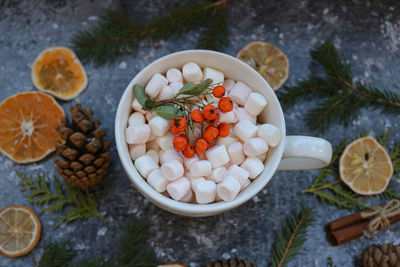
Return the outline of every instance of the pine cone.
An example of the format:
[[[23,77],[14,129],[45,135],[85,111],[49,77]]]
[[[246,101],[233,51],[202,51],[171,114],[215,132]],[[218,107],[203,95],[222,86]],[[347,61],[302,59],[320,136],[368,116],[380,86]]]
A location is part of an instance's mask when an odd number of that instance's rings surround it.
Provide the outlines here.
[[[111,155],[109,149],[111,145],[111,141],[103,141],[103,137],[107,134],[104,130],[98,128],[100,124],[100,119],[92,120],[93,111],[91,109],[81,108],[81,104],[77,104],[70,108],[72,122],[61,125],[57,129],[61,134],[64,140],[66,140],[65,144],[57,143],[56,148],[56,154],[59,158],[52,158],[58,167],[57,170],[63,179],[72,186],[84,189],[97,183],[107,174]]]
[[[392,242],[387,244],[379,245],[374,245],[365,250],[362,255],[362,263],[364,267],[400,267],[400,245],[394,246]]]
[[[238,259],[239,258],[235,258],[231,259],[222,259],[218,261],[216,261],[212,263],[207,264],[206,267],[257,267],[256,265],[246,260]]]

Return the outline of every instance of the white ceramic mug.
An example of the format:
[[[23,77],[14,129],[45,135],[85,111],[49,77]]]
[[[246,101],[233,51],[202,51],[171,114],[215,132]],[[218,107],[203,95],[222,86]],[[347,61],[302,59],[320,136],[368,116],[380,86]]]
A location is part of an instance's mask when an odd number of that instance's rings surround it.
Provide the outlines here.
[[[238,59],[222,53],[205,50],[187,50],[165,56],[153,62],[135,76],[127,87],[119,103],[116,115],[115,126],[115,134],[117,150],[122,164],[131,181],[142,194],[159,207],[180,215],[197,217],[214,215],[241,205],[254,196],[269,182],[276,170],[300,170],[320,168],[329,164],[332,156],[332,148],[329,142],[321,138],[302,136],[286,136],[286,130],[284,116],[279,102],[274,92],[264,78],[251,67]],[[265,164],[265,169],[255,180],[232,201],[228,202],[219,202],[208,204],[199,204],[183,203],[169,198],[159,193],[151,187],[135,168],[129,154],[128,146],[125,141],[125,131],[131,110],[131,103],[133,99],[132,87],[135,83],[144,87],[155,72],[164,73],[171,68],[180,68],[186,63],[191,61],[195,62],[202,67],[207,66],[221,71],[225,74],[225,78],[230,78],[236,81],[241,81],[247,84],[255,91],[265,96],[268,102],[267,106],[258,117],[259,123],[267,122],[278,127],[282,134],[281,143],[274,148],[270,148]]]

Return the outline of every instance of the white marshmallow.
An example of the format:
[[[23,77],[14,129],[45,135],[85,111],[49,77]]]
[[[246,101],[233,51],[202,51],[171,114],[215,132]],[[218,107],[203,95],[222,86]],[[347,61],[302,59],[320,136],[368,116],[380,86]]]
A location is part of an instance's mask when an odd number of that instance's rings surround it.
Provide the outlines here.
[[[161,167],[161,171],[166,178],[171,181],[175,180],[178,178],[182,177],[184,173],[184,169],[182,163],[177,160],[172,160],[165,163],[163,163]]]
[[[145,155],[146,151],[146,145],[144,144],[130,144],[128,145],[129,149],[129,153],[131,157],[132,160],[136,160],[139,157]]]
[[[248,156],[258,156],[267,152],[268,150],[268,145],[264,139],[257,137],[253,138],[251,138],[245,141],[244,145],[243,146],[243,152]]]
[[[178,201],[188,203],[193,201],[193,197],[194,197],[192,190],[188,190],[187,194]]]
[[[267,142],[269,146],[273,147],[277,146],[280,142],[281,138],[281,131],[275,126],[271,124],[262,124],[264,125],[260,125],[258,129],[258,136],[262,138]]]
[[[202,81],[203,77],[203,74],[200,68],[197,64],[193,62],[189,62],[184,65],[182,69],[183,76],[186,82],[193,83]]]
[[[161,90],[159,94],[156,99],[156,101],[158,101],[170,99],[174,97],[176,93],[176,91],[168,85],[165,85]]]
[[[256,137],[257,133],[258,127],[252,123],[248,120],[242,120],[235,125],[233,129],[233,133],[243,141],[245,141],[251,138]]]
[[[211,174],[212,172],[212,167],[210,161],[206,160],[201,160],[194,162],[191,166],[191,167],[190,171],[192,175],[199,177],[203,176],[207,176]]]
[[[172,198],[175,200],[179,200],[183,198],[188,192],[190,189],[190,184],[189,180],[185,177],[182,177],[172,182],[167,185],[167,191],[171,197]]]
[[[239,166],[249,172],[249,178],[255,179],[264,169],[264,165],[262,161],[256,157],[249,157]]]
[[[145,118],[142,113],[138,112],[133,112],[129,117],[128,122],[128,126],[131,126],[135,124],[145,124]]]
[[[188,158],[184,157],[183,162],[184,160],[184,167],[187,169],[185,170],[190,170],[191,166],[194,162],[198,161],[199,159],[196,153],[192,158]]]
[[[233,176],[239,183],[241,187],[240,189],[242,189],[246,186],[248,185],[249,172],[235,164],[232,164],[228,170],[227,175],[228,176]]]
[[[243,190],[247,188],[251,183],[252,182],[248,179],[246,179],[244,184],[242,185],[240,190],[242,191]]]
[[[231,79],[226,79],[223,84],[223,85],[227,92],[230,92],[233,88],[235,84],[235,81]]]
[[[206,151],[206,155],[207,159],[211,162],[213,169],[215,169],[223,166],[230,161],[230,159],[227,151],[225,146],[223,145],[214,145],[216,146],[212,147]]]
[[[153,118],[158,115],[154,112],[146,112],[145,115],[146,121],[148,122]]]
[[[159,167],[150,156],[146,155],[140,157],[135,160],[134,164],[136,168],[139,172],[144,178],[147,178],[148,176],[153,170],[158,168]]]
[[[227,148],[233,143],[240,141],[238,140],[240,139],[230,136],[228,136],[224,138],[220,137],[218,137],[215,144],[218,145],[223,145]],[[231,129],[230,131],[232,131]]]
[[[222,85],[222,84],[224,81],[224,73],[221,72],[217,70],[207,67],[206,66],[203,70],[203,80],[210,79],[212,80],[214,84]]]
[[[246,101],[244,106],[247,112],[252,115],[254,116],[258,116],[261,112],[267,105],[267,101],[264,96],[258,93],[254,92],[251,92]]]
[[[126,129],[125,134],[126,142],[129,144],[145,144],[148,140],[150,136],[150,127],[146,124],[136,124],[131,126],[130,126]]]
[[[173,143],[174,134],[173,136],[169,131],[166,135],[160,137],[156,137],[156,139],[155,139],[157,144],[161,149],[165,151],[170,149],[174,148]]]
[[[205,204],[209,203],[214,202],[216,195],[216,185],[214,182],[206,180],[198,183],[196,189],[195,194],[197,203],[201,204]]]
[[[141,104],[140,104],[136,98],[134,98],[134,99],[131,106],[136,112],[141,112],[139,113],[145,114],[146,112],[143,108]]]
[[[173,148],[165,151],[164,153],[160,154],[160,160],[161,164],[163,164],[172,160],[176,160],[180,162],[181,163],[183,163],[183,159],[179,153]]]
[[[241,186],[237,179],[232,176],[227,176],[221,183],[217,185],[217,194],[222,200],[227,201],[231,201],[236,198],[241,188]]]
[[[192,189],[194,193],[195,192],[198,184],[199,183],[206,180],[205,179],[204,177],[192,177],[190,178],[189,178],[191,185],[191,191]]]
[[[167,120],[159,116],[154,116],[149,122],[149,127],[151,128],[152,134],[153,132],[155,136],[164,136],[170,127],[170,122]]]
[[[150,128],[150,135],[148,140],[146,141],[149,142],[155,140],[156,136],[154,134],[151,130]]]
[[[154,169],[149,175],[147,179],[147,181],[156,191],[160,192],[160,193],[165,191],[167,186],[168,185],[170,181],[165,177],[159,169]]]
[[[147,151],[152,150],[154,150],[158,152],[160,149],[157,143],[156,144],[156,140],[151,140],[153,141],[149,141],[146,143],[146,147]]]
[[[267,153],[263,153],[263,154],[257,156],[257,158],[258,158],[263,162],[264,162],[267,156]]]
[[[183,80],[182,74],[180,70],[176,68],[172,68],[168,70],[166,74],[166,78],[168,79],[170,83],[180,82],[184,81]]]
[[[227,174],[227,170],[225,167],[221,167],[213,170],[211,175],[207,177],[211,180],[215,182],[215,183],[219,183],[223,181]]]
[[[177,83],[172,83],[169,85],[173,90],[176,95],[183,86],[183,83],[181,82],[175,82]]]
[[[153,149],[149,149],[151,150],[148,150],[145,154],[149,156],[153,159],[156,164],[160,163],[159,162],[159,155],[157,151]]]
[[[256,124],[256,120],[257,120],[256,116],[254,116],[248,113],[244,108],[238,107],[239,108],[235,108],[233,111],[237,117],[238,121],[249,120],[251,123]]]
[[[218,112],[218,113],[220,117],[219,122],[222,123],[222,122],[230,124],[231,123],[236,123],[238,120],[236,113],[232,110],[232,111],[224,113],[220,112]]]
[[[229,94],[229,96],[232,100],[234,102],[242,106],[244,105],[249,95],[252,91],[252,90],[249,86],[244,83],[239,81],[239,82],[236,83],[232,89]]]
[[[155,73],[147,84],[145,88],[145,92],[151,97],[153,98],[157,97],[157,96],[163,87],[168,84],[168,80],[162,75],[159,73]]]
[[[245,157],[243,151],[243,147],[242,143],[238,142],[234,142],[228,146],[228,153],[230,157],[231,162],[238,165],[242,163],[244,161]]]
[[[218,195],[218,194],[217,192],[215,199],[215,202],[219,202],[224,200]]]

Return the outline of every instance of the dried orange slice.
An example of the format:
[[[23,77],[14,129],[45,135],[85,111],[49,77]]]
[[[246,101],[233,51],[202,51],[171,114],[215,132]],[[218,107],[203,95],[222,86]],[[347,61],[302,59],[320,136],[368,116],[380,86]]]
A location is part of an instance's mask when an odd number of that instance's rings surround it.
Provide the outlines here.
[[[39,241],[41,230],[41,224],[36,214],[30,208],[23,206],[10,206],[0,210],[0,253],[8,257],[17,257],[25,255],[33,249]]]
[[[356,140],[349,144],[344,151],[340,159],[340,178],[355,192],[362,195],[368,195],[379,194],[385,190],[393,174],[393,167],[390,157],[384,147],[378,143],[378,141],[372,137],[364,137]]]
[[[236,57],[245,62],[251,66],[265,78],[273,90],[279,89],[285,82],[288,78],[289,74],[289,63],[288,59],[284,53],[278,48],[266,42],[259,41],[255,41],[248,44],[239,51]]]
[[[65,116],[63,109],[58,104],[53,97],[43,93],[37,92],[24,92],[9,97],[0,104],[0,150],[15,162],[20,163],[26,163],[38,161],[56,149],[56,141],[63,142],[60,134],[55,128],[62,123]]]
[[[79,60],[72,50],[65,47],[51,47],[41,52],[35,60],[32,67],[31,76],[33,83],[37,89],[48,93],[63,100],[71,100],[80,94],[87,86],[88,81],[86,72]]]

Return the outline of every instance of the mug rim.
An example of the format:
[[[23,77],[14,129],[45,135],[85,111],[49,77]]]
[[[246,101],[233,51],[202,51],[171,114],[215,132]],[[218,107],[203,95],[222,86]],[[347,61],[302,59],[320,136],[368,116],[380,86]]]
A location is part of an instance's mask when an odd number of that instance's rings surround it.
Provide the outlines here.
[[[138,191],[156,205],[173,213],[186,216],[199,217],[214,215],[236,207],[246,202],[253,197],[266,186],[274,175],[282,158],[286,134],[286,128],[285,121],[281,105],[276,95],[265,79],[255,70],[250,66],[242,61],[230,55],[224,53],[208,50],[195,49],[191,50],[186,50],[175,52],[159,58],[152,62],[135,75],[129,83],[121,96],[118,106],[115,119],[115,136],[117,151],[123,167],[130,180]],[[277,105],[279,112],[281,127],[281,139],[280,143],[276,148],[276,153],[275,158],[280,157],[274,162],[273,166],[269,166],[268,177],[256,188],[242,196],[231,201],[223,201],[206,204],[186,203],[177,201],[167,197],[160,193],[150,186],[144,178],[137,171],[128,153],[124,150],[124,145],[127,151],[128,146],[125,141],[124,132],[127,123],[120,120],[123,110],[124,105],[132,87],[141,76],[158,65],[176,56],[189,55],[194,53],[205,54],[224,57],[234,61],[257,75],[264,85],[266,90],[271,90],[273,100]],[[259,179],[261,175],[265,175],[265,171],[256,179]],[[245,79],[241,80],[246,83]],[[131,101],[129,99],[129,107]]]

